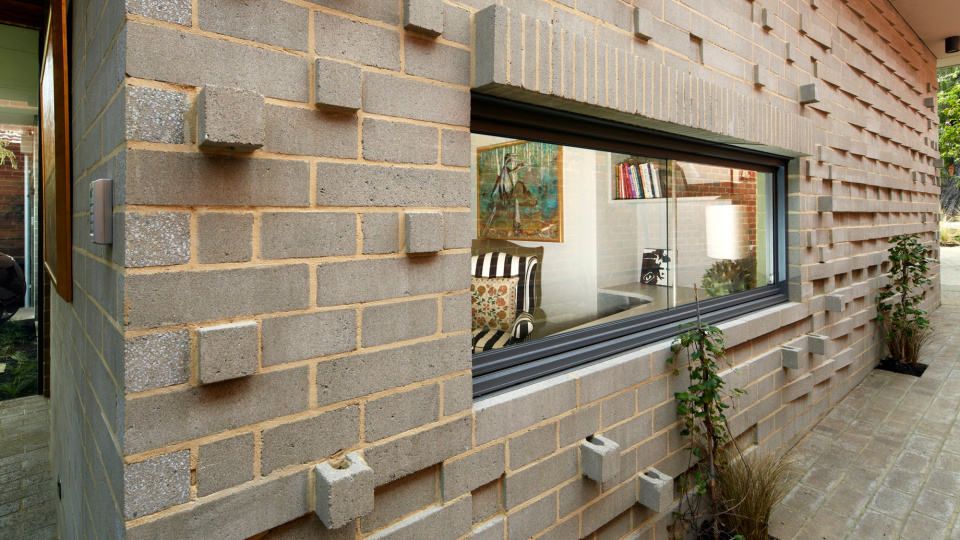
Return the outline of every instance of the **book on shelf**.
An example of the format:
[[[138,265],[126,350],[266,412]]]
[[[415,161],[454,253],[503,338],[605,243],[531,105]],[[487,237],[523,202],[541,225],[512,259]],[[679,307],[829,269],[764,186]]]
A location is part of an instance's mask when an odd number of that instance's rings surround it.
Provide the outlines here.
[[[651,162],[635,163],[624,161],[616,165],[616,198],[626,200],[633,199],[662,198],[664,189],[659,176],[658,167]]]

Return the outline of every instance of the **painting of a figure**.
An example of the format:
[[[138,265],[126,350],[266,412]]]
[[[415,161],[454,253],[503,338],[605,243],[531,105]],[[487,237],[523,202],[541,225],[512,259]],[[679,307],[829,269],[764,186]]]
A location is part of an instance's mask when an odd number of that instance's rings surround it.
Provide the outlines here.
[[[536,142],[515,141],[507,143],[477,148],[478,238],[548,242],[563,242],[562,155],[562,148],[558,145]]]

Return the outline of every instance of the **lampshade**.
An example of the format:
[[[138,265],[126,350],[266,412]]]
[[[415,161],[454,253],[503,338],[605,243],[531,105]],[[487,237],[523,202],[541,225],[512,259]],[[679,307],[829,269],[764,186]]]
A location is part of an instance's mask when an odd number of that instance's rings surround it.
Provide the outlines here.
[[[715,259],[724,259],[735,260],[741,258],[743,253],[743,236],[740,225],[740,206],[728,204],[707,206],[705,215],[707,251],[708,256]]]

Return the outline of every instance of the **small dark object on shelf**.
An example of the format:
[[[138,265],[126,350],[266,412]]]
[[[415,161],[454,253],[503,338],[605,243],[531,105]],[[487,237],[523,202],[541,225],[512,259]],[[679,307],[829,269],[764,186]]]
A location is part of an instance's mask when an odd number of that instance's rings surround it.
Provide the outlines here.
[[[877,367],[878,369],[919,377],[924,373],[928,366],[927,364],[918,363],[904,363],[898,362],[891,357],[888,357],[881,360]]]

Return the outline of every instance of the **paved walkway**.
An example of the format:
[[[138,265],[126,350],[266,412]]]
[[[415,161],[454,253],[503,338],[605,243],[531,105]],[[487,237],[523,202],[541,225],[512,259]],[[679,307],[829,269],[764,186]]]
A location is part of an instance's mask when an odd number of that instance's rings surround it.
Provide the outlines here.
[[[51,469],[48,443],[50,435],[49,428],[49,401],[40,395],[0,402],[0,540],[15,539],[45,540],[57,537],[55,501],[56,489],[51,478]]]
[[[796,482],[782,504],[775,509],[770,533],[781,539],[863,539],[896,538],[929,540],[960,537],[960,424],[957,420],[960,403],[960,305],[945,304],[931,316],[936,335],[924,350],[930,366],[921,378],[875,370],[814,427],[786,456],[795,460],[799,471]]]
[[[941,247],[941,290],[942,294],[941,298],[943,306],[960,306],[960,247]]]

